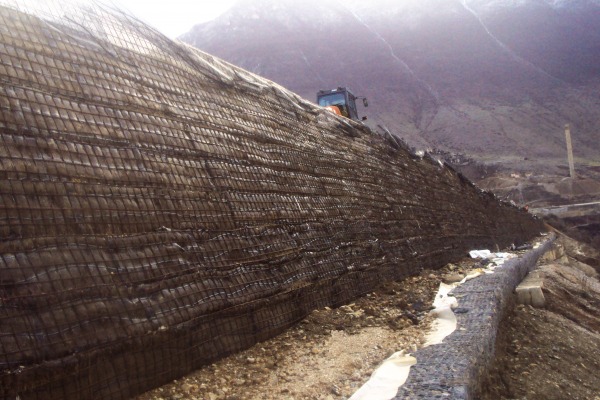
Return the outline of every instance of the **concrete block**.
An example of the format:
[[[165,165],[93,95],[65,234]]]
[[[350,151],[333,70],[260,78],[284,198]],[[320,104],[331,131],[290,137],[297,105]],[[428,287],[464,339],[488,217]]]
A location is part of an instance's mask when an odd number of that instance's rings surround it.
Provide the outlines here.
[[[538,271],[531,271],[525,278],[516,288],[517,300],[518,304],[530,305],[537,308],[541,308],[545,306],[545,300],[542,289],[543,285],[543,279]]]
[[[547,263],[555,261],[565,257],[566,254],[563,245],[558,243],[554,243],[551,249],[542,256],[540,260],[543,263]]]

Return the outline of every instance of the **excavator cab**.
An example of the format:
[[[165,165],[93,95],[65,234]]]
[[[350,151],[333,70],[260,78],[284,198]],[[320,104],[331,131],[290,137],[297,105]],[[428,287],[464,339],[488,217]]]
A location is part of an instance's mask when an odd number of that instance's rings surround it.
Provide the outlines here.
[[[362,99],[365,107],[369,106],[366,98],[362,97],[356,97],[348,88],[342,87],[338,87],[337,89],[327,90],[320,90],[317,94],[317,103],[321,106],[325,107],[337,114],[356,121],[363,121],[367,119],[367,117],[359,118],[356,103],[356,99]]]

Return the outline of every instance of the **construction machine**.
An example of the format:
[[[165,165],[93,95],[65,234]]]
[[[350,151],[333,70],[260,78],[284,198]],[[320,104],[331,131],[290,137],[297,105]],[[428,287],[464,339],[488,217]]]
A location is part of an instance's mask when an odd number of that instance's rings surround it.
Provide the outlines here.
[[[351,92],[349,88],[343,87],[338,87],[337,89],[325,90],[320,90],[317,94],[317,101],[318,105],[325,107],[336,114],[357,121],[363,121],[368,118],[365,116],[359,119],[356,103],[356,99],[362,99],[364,107],[368,107],[368,102],[366,98],[356,96]]]

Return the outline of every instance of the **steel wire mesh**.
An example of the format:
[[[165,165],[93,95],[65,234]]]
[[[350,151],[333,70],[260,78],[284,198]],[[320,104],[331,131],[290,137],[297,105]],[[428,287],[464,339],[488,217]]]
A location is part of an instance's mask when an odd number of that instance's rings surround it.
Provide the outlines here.
[[[98,1],[75,6],[53,1],[25,3],[3,0],[0,4],[0,341],[0,397],[11,399],[115,399],[130,397],[209,362],[281,332],[318,307],[340,305],[377,287],[380,283],[446,264],[473,247],[499,245],[526,240],[542,227],[527,214],[478,190],[450,169],[428,159],[417,159],[404,149],[398,149],[360,125],[334,117],[275,84],[166,37],[133,18]]]

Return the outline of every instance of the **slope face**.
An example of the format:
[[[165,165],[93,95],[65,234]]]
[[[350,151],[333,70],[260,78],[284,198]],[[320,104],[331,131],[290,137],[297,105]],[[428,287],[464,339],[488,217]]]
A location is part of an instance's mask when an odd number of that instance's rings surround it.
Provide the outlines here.
[[[67,15],[59,3],[47,2],[54,7],[42,18],[0,6],[0,220],[0,397],[36,399],[124,399],[283,331],[317,307],[341,305],[385,282],[450,263],[471,248],[503,246],[523,241],[540,231],[540,223],[524,212],[480,191],[454,171],[430,159],[413,158],[405,149],[395,147],[359,124],[340,119],[275,84],[179,43],[171,42],[153,30],[96,3]]]
[[[505,164],[527,157],[547,164],[563,157],[564,149],[563,127],[566,122],[574,125],[576,154],[583,159],[597,160],[600,156],[596,143],[600,140],[600,99],[597,93],[600,81],[600,7],[596,1],[549,2],[534,0],[512,1],[402,1],[381,0],[373,2],[265,2],[243,3],[216,21],[194,27],[182,40],[271,79],[311,100],[318,89],[347,85],[372,100],[368,112],[376,124],[381,124],[420,147],[430,145],[448,150],[464,152],[480,159],[494,159]],[[272,12],[273,3],[278,4],[277,12]]]

